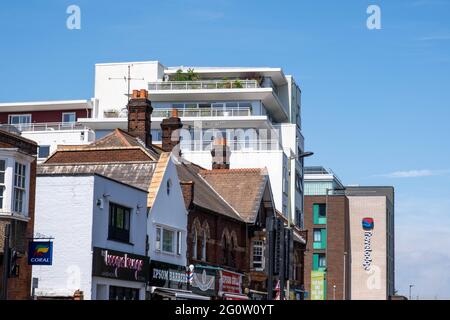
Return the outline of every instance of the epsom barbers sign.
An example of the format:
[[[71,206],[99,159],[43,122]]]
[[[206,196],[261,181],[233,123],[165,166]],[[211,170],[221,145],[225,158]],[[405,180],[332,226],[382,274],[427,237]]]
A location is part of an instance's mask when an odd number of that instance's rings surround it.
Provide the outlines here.
[[[363,263],[363,267],[365,271],[370,271],[372,263],[372,240],[374,225],[374,219],[372,218],[363,218],[362,222],[362,226],[364,231],[364,250]]]
[[[122,252],[94,247],[93,260],[93,275],[96,276],[132,281],[146,282],[149,269],[149,261],[148,257]]]
[[[184,266],[175,265],[157,261],[153,260],[150,264],[150,270],[149,285],[153,286],[177,289],[187,289],[187,276],[186,267]]]

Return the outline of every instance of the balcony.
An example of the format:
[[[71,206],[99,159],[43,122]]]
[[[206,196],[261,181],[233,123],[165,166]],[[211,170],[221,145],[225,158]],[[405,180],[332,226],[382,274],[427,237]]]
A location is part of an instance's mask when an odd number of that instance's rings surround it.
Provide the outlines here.
[[[232,153],[242,151],[240,152],[261,151],[278,151],[282,150],[282,149],[278,140],[264,140],[240,140],[228,141],[227,145],[230,149]],[[207,141],[193,140],[189,141],[185,140],[180,143],[180,147],[182,151],[210,151],[212,147],[213,141]]]
[[[228,117],[251,116],[251,108],[199,108],[195,109],[193,108],[191,109],[178,109],[178,116],[182,118],[185,117]],[[171,116],[172,109],[168,108],[155,108],[153,111],[152,116],[155,117],[167,118]]]
[[[261,86],[258,80],[206,80],[202,81],[175,81],[153,82],[148,83],[148,87],[152,102],[175,102],[198,101],[260,101],[264,104],[269,115],[277,122],[284,122],[288,120],[288,106],[285,106],[279,97],[275,86],[269,83],[265,83]]]
[[[58,123],[60,122],[51,122],[49,123],[34,123],[12,124],[1,124],[0,129],[2,129],[11,132],[26,132],[49,131],[65,131],[72,130],[70,131],[79,130],[89,130],[89,128],[81,124],[74,122]]]
[[[177,81],[155,82],[150,82],[148,85],[148,91],[173,90],[207,90],[230,89],[249,89],[260,88],[259,84],[257,80],[207,80],[203,81]]]

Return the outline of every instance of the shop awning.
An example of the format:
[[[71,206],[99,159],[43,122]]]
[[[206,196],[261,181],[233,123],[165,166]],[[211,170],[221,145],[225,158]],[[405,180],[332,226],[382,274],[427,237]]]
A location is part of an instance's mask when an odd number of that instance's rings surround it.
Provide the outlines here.
[[[222,296],[225,300],[249,300],[249,298],[248,296],[239,294],[223,293]]]
[[[164,297],[175,300],[210,300],[210,297],[203,296],[195,294],[190,291],[174,289],[170,288],[155,287],[151,287],[150,292],[153,294],[157,294]]]

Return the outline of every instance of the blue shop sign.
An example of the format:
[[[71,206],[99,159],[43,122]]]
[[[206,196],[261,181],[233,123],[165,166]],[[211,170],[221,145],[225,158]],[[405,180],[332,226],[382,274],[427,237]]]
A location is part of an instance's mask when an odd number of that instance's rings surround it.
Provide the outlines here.
[[[52,260],[53,242],[47,241],[29,241],[28,260],[28,265],[52,265]]]

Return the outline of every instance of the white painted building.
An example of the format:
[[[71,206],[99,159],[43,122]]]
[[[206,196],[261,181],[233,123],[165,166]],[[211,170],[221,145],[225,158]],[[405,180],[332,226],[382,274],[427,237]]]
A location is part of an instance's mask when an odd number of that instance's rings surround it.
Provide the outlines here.
[[[53,237],[53,266],[33,266],[33,277],[38,278],[39,284],[36,295],[46,297],[62,297],[73,296],[76,290],[83,291],[85,300],[95,299],[104,300],[117,298],[124,294],[136,295],[141,299],[145,298],[146,281],[129,278],[130,271],[125,267],[116,269],[116,277],[113,273],[106,276],[101,276],[93,270],[107,271],[108,267],[95,266],[94,263],[105,263],[98,257],[94,257],[99,248],[103,249],[100,254],[104,254],[107,250],[110,257],[122,258],[127,254],[129,258],[147,260],[146,256],[147,191],[124,184],[96,174],[53,174],[38,176],[35,218],[35,233]],[[111,221],[112,217],[125,219],[123,228]],[[146,272],[143,268],[139,273],[139,279]],[[148,267],[148,261],[144,262]]]
[[[8,103],[0,103],[0,128],[8,130],[13,130],[38,144],[38,162],[44,161],[49,155],[55,151],[58,145],[79,145],[88,144],[95,140],[95,134],[91,129],[76,122],[79,117],[91,116],[91,110],[95,101],[89,100],[68,100],[66,101],[51,101]]]
[[[210,145],[212,136],[220,134],[227,136],[232,152],[230,168],[268,167],[273,189],[276,208],[288,216],[288,156],[304,152],[304,140],[301,130],[301,91],[292,76],[286,76],[281,68],[260,68],[192,67],[198,79],[194,81],[177,81],[177,71],[181,70],[186,73],[189,68],[183,67],[167,67],[157,61],[97,64],[95,68],[95,93],[92,118],[79,120],[82,124],[94,129],[98,138],[116,127],[127,129],[126,108],[129,93],[133,90],[148,89],[153,108],[152,119],[152,135],[154,143],[161,143],[161,121],[168,116],[173,108],[177,109],[185,129],[189,131],[190,144],[184,144],[183,151],[184,158],[209,169],[211,165]],[[303,162],[296,159],[291,177],[292,217],[301,227],[303,213]],[[278,130],[275,135],[272,130]]]
[[[304,151],[304,140],[301,130],[301,92],[293,77],[285,74],[281,68],[255,67],[192,67],[197,77],[194,81],[177,81],[177,71],[182,70],[185,74],[189,68],[185,67],[167,67],[157,61],[143,61],[145,62],[105,63],[95,65],[95,84],[94,97],[80,105],[89,109],[88,116],[76,118],[80,128],[73,132],[63,131],[48,133],[23,131],[23,135],[38,142],[43,148],[42,157],[53,151],[57,144],[85,144],[94,140],[93,134],[98,139],[116,128],[127,129],[127,114],[126,107],[131,90],[148,89],[153,108],[152,119],[152,135],[154,143],[161,143],[161,121],[168,116],[174,107],[177,111],[192,143],[184,146],[183,154],[186,159],[207,168],[211,166],[210,144],[212,136],[222,134],[227,136],[233,154],[231,158],[231,168],[267,167],[272,183],[276,209],[288,216],[288,191],[290,187],[292,217],[299,226],[303,226],[303,160],[296,160],[289,179],[288,156],[297,155]],[[0,104],[0,112],[11,109],[11,104]],[[39,108],[39,103],[30,103],[26,108]],[[28,121],[28,118],[18,118],[18,121]],[[55,103],[51,108],[57,108],[58,102]],[[62,107],[68,102],[59,102]],[[50,108],[42,103],[41,108]]]

